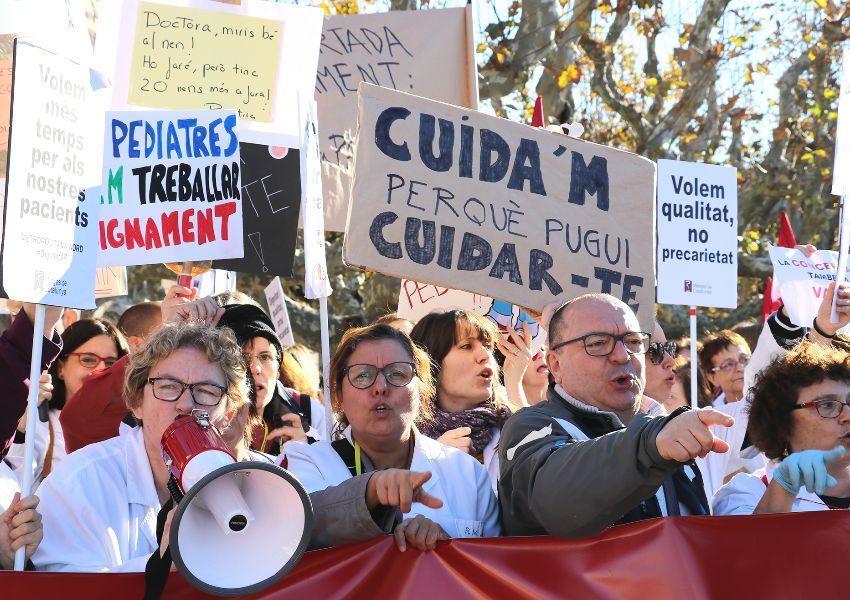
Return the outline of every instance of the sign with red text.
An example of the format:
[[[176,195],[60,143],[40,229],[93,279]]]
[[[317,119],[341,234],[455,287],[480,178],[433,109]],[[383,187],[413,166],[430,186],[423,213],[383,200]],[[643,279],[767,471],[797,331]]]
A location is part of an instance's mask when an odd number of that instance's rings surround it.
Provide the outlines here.
[[[127,111],[107,112],[106,117],[101,205],[99,266],[130,265],[242,257],[244,251],[243,244],[240,155],[236,112],[232,111]]]
[[[128,294],[128,286],[127,271],[126,267],[103,267],[96,269],[95,296],[97,299],[111,297],[124,296]]]
[[[657,231],[658,235],[657,258],[657,299],[658,303],[725,308],[735,308],[737,304],[737,170],[733,167],[662,159],[658,161]]]
[[[820,250],[807,257],[798,249],[779,247],[770,245],[768,249],[774,268],[773,285],[778,285],[784,306],[792,323],[799,326],[810,327],[824,298],[828,286],[835,280],[838,263],[838,253],[830,250]],[[849,326],[842,330],[848,330]]]
[[[357,125],[357,85],[363,81],[469,108],[478,108],[477,73],[475,60],[472,6],[450,8],[421,11],[395,11],[367,14],[325,16],[315,90],[318,105],[326,229],[330,231],[344,231],[353,174],[354,141]]]
[[[512,329],[521,333],[524,322],[532,338],[532,350],[536,352],[545,346],[546,332],[537,323],[518,306],[474,293],[417,282],[407,279],[401,279],[397,313],[402,317],[415,323],[424,316],[432,312],[456,309],[474,312],[491,319],[502,332]]]
[[[12,100],[12,117],[4,209],[2,258],[2,286],[9,299],[77,308],[93,308],[97,238],[98,202],[86,194],[86,187],[99,179],[97,169],[92,160],[98,140],[91,133],[94,114],[89,67],[18,37],[15,43]]]
[[[356,170],[342,256],[347,264],[440,286],[469,291],[538,311],[551,302],[593,292],[609,293],[633,306],[644,328],[653,323],[655,164],[640,156],[473,111],[363,83],[360,88],[359,115],[360,136],[356,150]]]

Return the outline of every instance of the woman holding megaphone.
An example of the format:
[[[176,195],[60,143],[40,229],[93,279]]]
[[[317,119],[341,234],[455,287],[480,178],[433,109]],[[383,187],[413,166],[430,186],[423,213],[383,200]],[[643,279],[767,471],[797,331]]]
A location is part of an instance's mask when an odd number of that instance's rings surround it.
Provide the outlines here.
[[[498,536],[500,532],[498,505],[484,467],[470,455],[424,436],[415,427],[433,401],[434,389],[428,356],[403,333],[383,323],[347,331],[330,363],[330,383],[332,407],[343,431],[335,442],[289,443],[279,459],[310,493],[315,520],[311,547],[326,547],[364,540],[392,532],[400,551],[410,546],[424,551],[435,548],[437,541],[455,537]]]
[[[108,440],[89,445],[71,454],[43,482],[40,491],[45,537],[32,559],[38,569],[56,571],[144,571],[149,557],[160,549],[156,533],[157,515],[170,496],[168,486],[169,472],[162,455],[161,440],[165,431],[179,415],[190,415],[193,409],[202,409],[208,413],[210,423],[225,434],[229,449],[238,460],[264,460],[261,455],[248,450],[244,435],[227,435],[232,422],[244,431],[244,422],[235,417],[250,402],[242,349],[229,329],[184,323],[161,328],[131,357],[125,377],[124,394],[128,406],[141,425]],[[163,547],[169,538],[163,535]]]

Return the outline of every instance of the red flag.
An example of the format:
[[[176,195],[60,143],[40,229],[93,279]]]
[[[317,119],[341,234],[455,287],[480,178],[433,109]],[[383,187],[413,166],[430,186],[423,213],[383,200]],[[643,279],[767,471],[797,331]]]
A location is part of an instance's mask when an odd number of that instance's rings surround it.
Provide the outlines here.
[[[779,309],[782,304],[778,289],[773,289],[772,277],[769,277],[764,287],[762,313],[763,321],[765,321],[769,315]],[[780,228],[777,246],[789,248],[794,248],[797,244],[795,236],[786,211],[780,212],[779,222]]]
[[[543,101],[542,97],[537,97],[534,107],[532,118],[531,125],[535,127],[545,127],[545,121],[543,109]]]

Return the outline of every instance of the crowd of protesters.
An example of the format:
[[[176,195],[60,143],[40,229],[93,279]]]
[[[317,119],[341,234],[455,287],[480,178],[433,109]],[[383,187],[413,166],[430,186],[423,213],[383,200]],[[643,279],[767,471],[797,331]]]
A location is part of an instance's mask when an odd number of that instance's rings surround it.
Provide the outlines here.
[[[329,398],[325,399],[316,352],[302,345],[284,348],[267,313],[249,297],[236,291],[190,301],[191,290],[174,285],[161,302],[145,302],[129,308],[115,325],[104,319],[62,319],[62,310],[47,307],[39,382],[29,382],[34,308],[24,304],[0,339],[0,449],[0,567],[10,569],[17,549],[25,546],[29,569],[53,571],[143,571],[150,557],[165,550],[169,538],[156,525],[174,508],[159,440],[177,416],[204,409],[236,459],[278,463],[295,476],[309,493],[315,517],[310,548],[322,548],[392,534],[399,549],[430,550],[450,538],[546,534],[569,538],[590,537],[613,525],[678,515],[737,515],[849,508],[850,496],[850,344],[836,332],[850,323],[850,287],[842,283],[837,298],[838,324],[830,321],[832,286],[811,328],[793,326],[783,308],[768,318],[753,351],[740,334],[721,330],[698,341],[693,354],[667,338],[660,323],[644,332],[630,306],[606,294],[590,294],[552,305],[535,318],[548,334],[545,349],[534,350],[527,322],[516,330],[469,311],[443,309],[413,323],[394,313],[344,332],[329,364]],[[25,428],[28,387],[37,384],[40,409],[35,432]],[[27,468],[34,472],[33,494],[20,498],[20,483]],[[26,436],[36,436],[34,461],[23,464]],[[698,361],[697,399],[691,399],[690,361]]]

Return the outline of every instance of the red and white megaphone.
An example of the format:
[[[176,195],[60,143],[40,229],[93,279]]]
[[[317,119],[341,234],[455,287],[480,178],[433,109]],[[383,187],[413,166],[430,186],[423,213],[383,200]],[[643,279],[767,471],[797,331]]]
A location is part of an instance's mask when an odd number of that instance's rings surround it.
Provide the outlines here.
[[[183,577],[200,590],[220,595],[251,594],[277,582],[297,564],[308,544],[313,524],[313,514],[309,497],[299,482],[286,471],[270,463],[256,462],[238,462],[230,452],[215,427],[210,424],[207,411],[195,409],[191,416],[182,415],[162,434],[161,445],[164,459],[170,473],[169,489],[177,504],[170,529],[169,546],[174,563]]]

